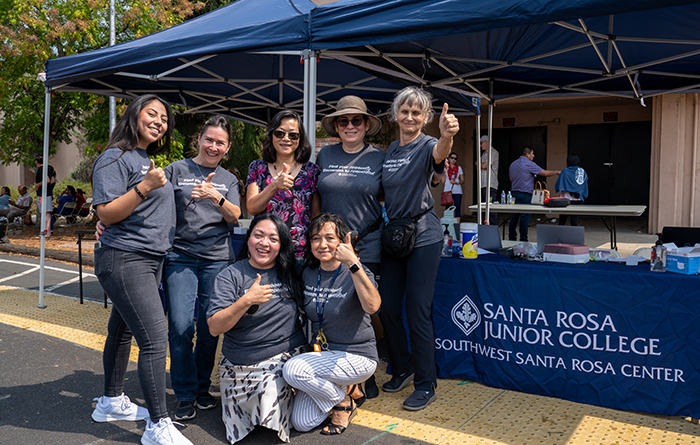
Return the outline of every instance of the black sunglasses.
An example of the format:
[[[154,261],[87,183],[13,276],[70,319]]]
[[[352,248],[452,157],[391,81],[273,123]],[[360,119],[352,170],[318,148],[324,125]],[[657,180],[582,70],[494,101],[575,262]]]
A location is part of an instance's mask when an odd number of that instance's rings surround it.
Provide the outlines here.
[[[359,127],[364,123],[364,119],[362,117],[356,116],[350,120],[346,118],[340,118],[335,121],[338,123],[339,128],[344,128],[348,126],[349,122],[350,124],[351,122],[354,127]]]
[[[458,157],[450,156],[450,159],[452,159],[456,160],[457,158]]]
[[[272,132],[273,136],[279,139],[283,139],[286,135],[290,138],[288,139],[295,141],[300,139],[300,133],[296,132],[287,132],[279,130],[276,130]]]

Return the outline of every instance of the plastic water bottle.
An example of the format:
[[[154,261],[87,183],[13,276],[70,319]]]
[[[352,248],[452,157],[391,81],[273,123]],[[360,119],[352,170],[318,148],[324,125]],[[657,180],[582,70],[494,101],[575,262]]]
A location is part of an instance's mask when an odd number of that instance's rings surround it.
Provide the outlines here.
[[[667,261],[666,257],[667,249],[663,244],[661,240],[661,234],[657,234],[658,238],[655,244],[652,248],[651,253],[651,263],[650,270],[658,272],[665,272],[667,269]]]
[[[446,225],[444,233],[443,242],[443,248],[441,254],[442,257],[452,257],[453,253],[453,238]]]
[[[516,203],[515,202],[514,199],[511,193],[511,191],[508,191],[507,198],[507,204],[511,205]]]
[[[508,202],[506,200],[506,194],[504,190],[502,190],[501,194],[500,203],[503,204],[507,204]]]

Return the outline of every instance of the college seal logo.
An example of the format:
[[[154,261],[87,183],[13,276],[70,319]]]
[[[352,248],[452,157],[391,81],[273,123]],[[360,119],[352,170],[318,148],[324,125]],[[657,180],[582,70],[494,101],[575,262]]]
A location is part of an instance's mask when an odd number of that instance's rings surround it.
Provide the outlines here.
[[[481,324],[481,315],[478,309],[472,300],[466,295],[452,308],[451,316],[454,323],[468,336]]]

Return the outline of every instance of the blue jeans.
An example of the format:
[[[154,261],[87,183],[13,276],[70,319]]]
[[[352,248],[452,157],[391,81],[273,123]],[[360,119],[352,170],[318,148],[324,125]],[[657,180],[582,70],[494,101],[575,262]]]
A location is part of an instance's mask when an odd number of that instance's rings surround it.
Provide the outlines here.
[[[138,367],[139,381],[151,420],[155,423],[168,415],[166,403],[166,366],[167,334],[166,321],[158,289],[162,273],[163,258],[139,252],[128,252],[104,246],[95,250],[95,274],[113,304],[108,325],[108,332],[103,354],[103,362],[105,377],[104,396],[115,397],[123,393],[124,381],[130,356],[132,335],[136,340],[139,348]]]
[[[168,337],[171,361],[171,384],[179,401],[194,401],[198,395],[209,391],[218,342],[218,338],[211,335],[207,324],[206,315],[210,301],[214,294],[214,285],[216,277],[223,268],[228,265],[229,261],[204,260],[193,257],[177,249],[173,249],[167,256],[164,285],[165,289],[168,324]],[[192,342],[196,330],[196,345]]]
[[[525,214],[512,214],[509,223],[509,240],[514,241],[516,240],[516,229],[519,220],[520,236],[520,241],[527,242],[528,240],[528,227],[531,216],[531,214],[527,213]],[[530,204],[532,199],[532,194],[528,193],[515,191],[511,194],[515,199],[515,204]]]

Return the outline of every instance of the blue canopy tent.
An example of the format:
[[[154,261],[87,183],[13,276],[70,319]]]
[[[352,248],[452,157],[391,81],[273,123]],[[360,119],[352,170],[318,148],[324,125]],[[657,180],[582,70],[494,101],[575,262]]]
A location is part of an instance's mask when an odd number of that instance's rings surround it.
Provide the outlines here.
[[[171,103],[188,106],[190,111],[215,113],[262,125],[279,108],[301,109],[308,130],[313,128],[314,118],[327,113],[341,96],[354,93],[366,99],[373,113],[384,113],[395,89],[411,83],[428,87],[439,102],[448,101],[451,111],[479,113],[479,98],[487,99],[491,107],[498,101],[535,95],[613,94],[640,100],[650,95],[696,88],[700,81],[700,40],[695,40],[700,4],[699,0],[667,0],[661,6],[657,0],[431,0],[241,0],[180,25],[140,39],[83,54],[50,60],[46,62],[47,122],[50,113],[50,91],[81,91],[132,98],[146,92],[155,92]]]

